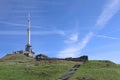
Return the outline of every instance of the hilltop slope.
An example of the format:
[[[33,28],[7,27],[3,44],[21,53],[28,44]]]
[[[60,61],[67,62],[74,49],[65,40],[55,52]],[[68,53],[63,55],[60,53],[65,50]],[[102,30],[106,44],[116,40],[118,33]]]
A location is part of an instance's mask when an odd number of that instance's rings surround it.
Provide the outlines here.
[[[110,61],[106,61],[102,60],[104,61],[97,60],[99,61],[96,60],[92,60],[94,61],[89,61],[81,65],[81,66],[77,72],[72,76],[70,80],[120,80],[120,66]]]
[[[59,77],[69,70],[74,64],[81,63],[79,62],[66,61],[62,60],[51,60],[41,61],[37,61],[33,58],[27,57],[25,55],[21,54],[10,54],[8,55],[7,55],[1,59],[0,60],[0,80],[57,80],[58,78]]]
[[[71,69],[73,65],[77,64],[81,64],[80,68],[77,71],[70,79],[71,80],[120,80],[120,66],[110,61],[106,61],[102,60],[103,61],[98,60],[88,61],[87,62],[83,64],[79,62],[68,61],[62,60],[49,60],[37,61],[33,58],[27,57],[25,55],[21,54],[10,54],[8,55],[7,55],[1,59],[0,60],[0,80],[58,80],[58,78],[67,72]]]

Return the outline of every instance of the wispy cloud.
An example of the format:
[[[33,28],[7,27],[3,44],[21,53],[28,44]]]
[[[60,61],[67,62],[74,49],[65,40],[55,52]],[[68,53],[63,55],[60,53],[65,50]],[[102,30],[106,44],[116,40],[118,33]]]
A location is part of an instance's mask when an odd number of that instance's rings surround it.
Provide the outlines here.
[[[104,27],[105,25],[106,24],[107,24],[110,19],[120,10],[120,0],[109,0],[109,1],[105,6],[103,10],[96,23],[95,26],[100,27]]]
[[[34,35],[54,35],[55,34],[64,36],[63,35],[65,34],[64,31],[60,30],[51,30],[49,31],[32,31],[31,34]]]
[[[36,13],[47,13],[49,11],[45,10],[14,10],[15,13],[29,13],[27,12]]]
[[[22,24],[10,22],[4,21],[0,21],[0,24],[4,24],[9,26],[8,27],[10,26],[15,27],[26,27],[27,29],[28,24],[27,26],[27,22],[26,24]],[[43,29],[43,27],[41,26],[36,25],[32,25],[31,28]],[[45,26],[44,29],[47,29]],[[48,24],[47,26],[49,26]],[[49,29],[50,29],[50,28],[49,27]]]
[[[12,26],[13,27],[26,27],[25,30],[27,27],[29,25],[25,24],[22,24],[10,22],[4,21],[0,21],[0,24],[4,24],[9,26],[7,27],[11,26],[10,27]],[[43,27],[39,26],[30,26],[33,28],[41,29]]]
[[[58,57],[63,57],[61,58],[70,57],[75,57],[79,56],[79,55],[84,48],[92,37],[93,36],[93,32],[88,33],[85,37],[85,39],[84,37],[82,41],[78,41],[78,42],[70,45],[66,48],[65,49],[60,51],[58,55]]]
[[[75,42],[78,41],[78,34],[72,34],[70,38],[70,40]]]
[[[58,35],[61,35],[64,36],[65,35],[65,32],[63,30],[60,30],[56,28],[54,29],[51,25],[50,28],[47,27],[45,27],[44,28],[40,26],[35,26],[33,25],[33,26],[31,26],[31,28],[37,28],[37,29],[41,29],[36,31],[32,31],[31,33],[32,33],[32,35],[53,35],[53,34],[58,34]],[[9,30],[9,31],[0,31],[0,35],[26,35],[26,31],[25,30],[24,31],[21,31],[20,30],[18,31],[18,30],[15,31],[15,30],[14,31]],[[5,21],[0,21],[0,24],[5,24],[5,25],[8,25],[13,27],[26,27],[25,29],[27,28],[28,25],[27,24],[18,24],[19,23],[5,22]],[[44,30],[43,30],[44,29]],[[41,31],[42,30],[42,31]]]
[[[110,19],[120,10],[120,0],[110,0],[105,6],[103,9],[103,10],[100,15],[96,22],[95,27],[97,28],[95,30],[90,32],[84,37],[82,41],[79,40],[78,42],[70,45],[66,48],[62,50],[58,53],[58,57],[75,57],[79,55],[80,55],[81,51],[86,47],[88,43],[94,35],[96,31],[97,31],[105,27],[105,23],[106,25]],[[101,36],[101,37],[114,39],[116,38],[106,36]]]
[[[120,40],[120,38],[113,37],[102,35],[94,35],[97,37],[110,39],[116,40]]]
[[[0,31],[0,35],[26,35],[26,32],[24,31]]]
[[[63,41],[68,44],[70,43],[74,43],[78,41],[79,34],[78,33],[74,33],[69,35],[67,40]]]
[[[95,34],[93,32],[89,32],[83,39],[83,40],[79,42],[80,53],[83,49],[84,49],[93,36]]]
[[[2,21],[0,21],[1,24],[11,25],[16,26],[22,26],[20,27],[24,26],[23,27],[28,25],[22,24],[14,23]]]
[[[58,53],[58,57],[62,58],[71,57],[76,57],[78,54],[79,49],[77,48],[75,47],[77,46],[70,46],[68,47],[63,50],[62,50]]]
[[[80,33],[78,30],[79,30],[79,22],[80,21],[76,20],[74,29],[73,29],[67,32],[70,32],[64,36],[68,37],[67,38],[64,42],[68,44],[74,43],[78,42]]]
[[[64,31],[60,30],[62,31],[58,30],[60,31],[55,30],[57,31],[52,30],[54,31],[33,31],[32,30],[31,35],[56,35],[54,34],[60,35],[64,35]],[[26,31],[19,31],[21,30],[17,31],[18,30],[14,31],[0,31],[0,35],[27,35]]]

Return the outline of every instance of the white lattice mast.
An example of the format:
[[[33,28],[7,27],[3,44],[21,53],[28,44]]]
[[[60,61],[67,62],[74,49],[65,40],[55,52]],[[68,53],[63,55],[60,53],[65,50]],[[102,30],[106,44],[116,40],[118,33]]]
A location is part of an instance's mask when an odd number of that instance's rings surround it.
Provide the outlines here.
[[[35,54],[32,50],[32,47],[30,43],[31,34],[30,29],[30,14],[28,14],[28,21],[27,34],[27,43],[25,47],[25,51],[24,54],[30,57],[34,57],[34,53]]]
[[[30,13],[28,16],[28,23],[27,36],[27,44],[30,45]]]
[[[32,49],[31,47],[32,47],[30,44],[30,34],[31,36],[30,31],[30,14],[28,14],[28,22],[27,35],[27,42],[26,46],[25,51],[27,51],[31,53]]]

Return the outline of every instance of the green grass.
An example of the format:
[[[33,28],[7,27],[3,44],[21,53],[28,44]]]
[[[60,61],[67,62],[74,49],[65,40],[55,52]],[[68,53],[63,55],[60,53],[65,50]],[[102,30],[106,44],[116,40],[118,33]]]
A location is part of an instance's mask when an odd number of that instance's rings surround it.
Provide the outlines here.
[[[77,72],[69,79],[72,80],[81,80],[78,78],[88,78],[86,79],[82,79],[85,80],[93,80],[91,79],[98,80],[120,80],[120,65],[118,65],[112,62],[108,61],[95,61],[97,60],[89,61],[85,62],[87,63],[82,64],[80,62],[76,62],[61,60],[53,60],[37,61],[34,59],[21,54],[8,54],[10,55],[6,55],[4,58],[0,59],[0,80],[58,80],[58,78],[67,72],[73,65],[77,64],[81,64],[81,67],[77,70]]]
[[[6,66],[2,65],[1,67],[0,65],[0,80],[55,80],[62,74],[69,69],[69,67],[65,65],[51,65],[37,66],[32,67],[30,66],[24,66],[16,65]]]
[[[62,60],[53,60],[39,61],[35,61],[35,59],[27,57],[21,54],[10,54],[12,55],[8,55],[1,59],[0,62],[0,80],[57,80],[58,78],[59,77],[69,70],[73,65],[79,63],[79,62],[66,61]]]
[[[88,78],[96,80],[120,80],[120,66],[112,62],[108,61],[97,61],[93,60],[95,61],[89,61],[81,65],[81,66],[76,73],[72,76],[70,80],[80,80],[77,78],[84,78],[82,77],[87,78]]]

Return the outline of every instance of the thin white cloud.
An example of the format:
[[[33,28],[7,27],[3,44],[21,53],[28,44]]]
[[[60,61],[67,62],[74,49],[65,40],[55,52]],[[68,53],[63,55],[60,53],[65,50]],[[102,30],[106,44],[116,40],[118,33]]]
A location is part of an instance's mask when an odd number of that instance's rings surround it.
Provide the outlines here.
[[[45,10],[29,10],[31,11],[27,10],[14,10],[15,13],[29,13],[27,12],[36,13],[47,13],[49,11]]]
[[[45,29],[50,29],[46,31],[47,30],[39,31],[31,31],[32,35],[50,35],[48,34],[52,35],[50,34],[56,34],[63,35],[64,37],[65,33],[63,30],[55,29],[57,28],[53,29],[51,28],[53,27],[49,28],[44,27],[46,28],[44,28],[40,26],[31,26],[32,28]],[[25,35],[26,34],[25,31],[0,31],[0,35]],[[0,21],[1,24],[11,25],[13,27],[26,27],[25,30],[27,27],[29,25],[22,24],[12,23],[10,22]],[[50,30],[51,29],[53,30]],[[23,32],[24,32],[24,33],[23,34]]]
[[[76,43],[78,40],[78,35],[79,37],[78,33],[74,33],[69,35],[67,40],[63,41],[68,44],[72,43]]]
[[[0,35],[26,35],[26,32],[24,31],[0,31]]]
[[[80,52],[84,49],[93,36],[95,34],[93,32],[89,32],[83,39],[80,43],[79,41],[79,44]]]
[[[11,25],[16,26],[22,26],[20,27],[24,26],[23,27],[28,25],[23,24],[13,23],[2,21],[0,21],[1,24]]]
[[[107,24],[110,19],[120,10],[120,0],[110,0],[105,6],[103,10],[96,23],[95,26],[100,27],[104,27],[105,25],[106,24]]]
[[[78,41],[78,34],[76,33],[77,34],[73,34],[70,36],[70,40],[76,42]]]
[[[83,38],[83,40],[78,42],[74,44],[69,45],[68,47],[63,50],[62,50],[58,53],[58,57],[63,57],[61,58],[70,57],[75,57],[79,56],[79,55],[81,52],[86,46],[89,41],[92,37],[93,36],[93,32],[89,32],[85,37],[86,38]]]
[[[86,47],[88,43],[91,39],[97,30],[101,29],[105,27],[105,23],[106,25],[110,19],[120,10],[120,0],[110,0],[105,6],[99,17],[96,22],[95,26],[96,28],[93,32],[89,32],[83,39],[82,41],[78,41],[78,43],[75,43],[73,47],[73,44],[68,46],[68,47],[63,50],[62,50],[58,53],[58,57],[75,57],[79,55],[80,55],[81,51]],[[105,36],[103,37],[107,37],[107,38],[109,37]],[[110,37],[108,38],[112,38],[112,39],[114,38]]]
[[[69,33],[70,34],[66,34],[67,38],[64,42],[68,44],[74,43],[78,42],[79,38],[80,31],[79,33],[78,29],[79,31],[79,22],[80,21],[76,20],[74,29],[70,30]]]
[[[11,22],[1,21],[0,20],[0,24],[10,25],[8,27],[10,26],[15,27],[26,27],[27,29],[28,24],[27,26],[27,22],[26,24],[20,24]],[[34,25],[30,27],[33,28],[43,29],[44,28],[42,26],[38,26]],[[44,29],[48,29],[46,27]],[[48,24],[47,26],[49,26]]]
[[[60,30],[62,31],[33,31],[32,30],[31,35],[54,35],[55,34],[60,35],[64,35],[64,31]],[[0,35],[27,35],[27,32],[25,31],[19,31],[15,30],[17,31],[0,31]]]
[[[64,31],[60,30],[53,30],[51,31],[32,31],[31,34],[34,35],[52,35],[56,34],[64,36],[63,35],[65,34]]]
[[[110,39],[116,40],[120,40],[120,38],[113,37],[102,35],[94,35],[97,37]]]
[[[78,53],[79,49],[77,48],[75,47],[77,46],[70,46],[68,47],[63,50],[59,52],[58,57],[62,58],[71,57],[76,57]]]

